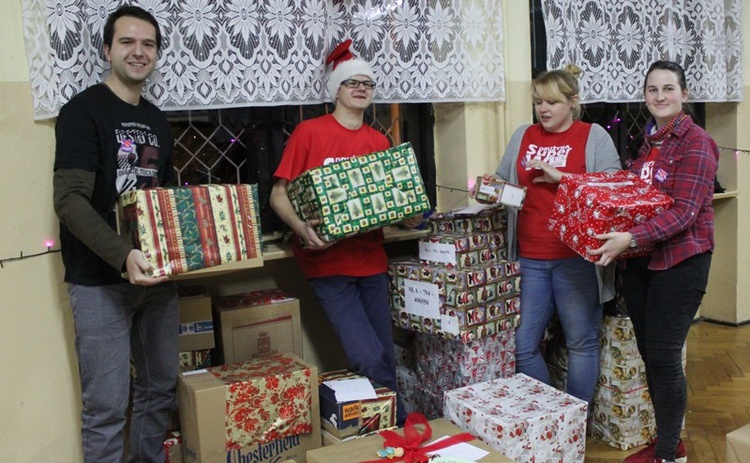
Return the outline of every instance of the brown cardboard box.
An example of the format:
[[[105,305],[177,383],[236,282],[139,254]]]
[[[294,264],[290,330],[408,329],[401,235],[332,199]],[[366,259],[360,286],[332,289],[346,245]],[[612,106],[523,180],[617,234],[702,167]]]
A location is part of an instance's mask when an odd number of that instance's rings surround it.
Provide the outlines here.
[[[726,435],[726,463],[750,463],[750,423],[731,432]]]
[[[321,446],[319,399],[317,387],[317,368],[290,354],[282,354],[261,359],[198,371],[180,374],[178,384],[178,396],[184,463],[273,463],[292,460],[298,463],[304,463],[306,452]],[[245,405],[248,413],[233,415],[230,398],[232,389],[250,385],[245,391],[257,390],[268,391],[266,385],[269,375],[280,379],[281,389],[290,376],[306,378],[305,382],[309,388],[309,422],[312,431],[304,434],[281,437],[266,443],[243,444],[242,448],[231,448],[239,439],[229,442],[238,435],[235,431],[247,429],[243,425],[249,421],[247,415],[256,411],[255,404]],[[252,398],[262,406],[265,398],[254,392]],[[290,366],[282,371],[276,366],[285,361]],[[270,420],[276,422],[285,421],[274,418],[272,410]],[[223,380],[216,376],[217,370],[221,372]],[[256,368],[263,363],[264,369]],[[260,430],[261,434],[272,435]],[[285,385],[296,388],[294,384]]]
[[[213,305],[221,351],[217,362],[226,364],[249,360],[279,353],[293,353],[303,358],[299,300],[291,297],[276,289],[220,297],[215,299]]]
[[[378,434],[341,443],[337,445],[331,445],[307,452],[307,463],[353,463],[378,459],[376,452],[383,448],[383,438]],[[429,422],[432,430],[433,439],[457,434],[463,431],[445,419],[437,419]],[[475,439],[467,443],[490,452],[490,454],[477,461],[481,463],[499,463],[512,461],[479,440]],[[403,435],[403,429],[396,432]],[[384,463],[390,461],[383,458]]]
[[[190,286],[178,288],[179,296],[178,302],[179,310],[179,351],[184,352],[215,348],[215,341],[211,305],[211,298],[203,286]]]

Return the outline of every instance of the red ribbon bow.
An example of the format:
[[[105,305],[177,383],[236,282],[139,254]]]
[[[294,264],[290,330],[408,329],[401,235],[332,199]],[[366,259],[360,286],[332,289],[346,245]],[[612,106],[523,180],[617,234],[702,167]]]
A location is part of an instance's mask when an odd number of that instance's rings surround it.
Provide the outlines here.
[[[418,412],[413,412],[408,415],[405,422],[404,431],[404,436],[389,430],[384,430],[379,433],[384,439],[383,448],[390,447],[401,448],[405,451],[403,457],[398,457],[386,460],[372,460],[362,463],[371,463],[396,462],[403,461],[406,463],[425,463],[429,461],[429,457],[427,453],[436,451],[456,444],[473,440],[475,437],[468,433],[460,433],[432,444],[422,447],[422,444],[430,439],[432,435],[432,430],[425,416]],[[417,427],[418,425],[422,425],[422,431]]]

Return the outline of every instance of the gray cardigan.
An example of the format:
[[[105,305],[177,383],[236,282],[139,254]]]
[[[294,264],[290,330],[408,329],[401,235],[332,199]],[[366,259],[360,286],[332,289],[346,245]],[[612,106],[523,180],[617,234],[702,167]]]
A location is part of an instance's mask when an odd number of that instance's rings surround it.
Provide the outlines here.
[[[592,124],[585,148],[585,160],[587,172],[617,171],[622,169],[621,161],[611,138],[604,128],[597,124]],[[507,182],[518,184],[517,160],[520,154],[520,146],[525,132],[531,124],[526,124],[515,130],[507,146],[504,154],[496,171],[496,175]],[[606,267],[596,266],[600,298],[600,302],[603,303],[614,298],[614,264]],[[514,208],[508,208],[507,219],[508,217],[507,237],[509,256],[509,260],[517,260],[517,242],[516,231],[518,210]]]

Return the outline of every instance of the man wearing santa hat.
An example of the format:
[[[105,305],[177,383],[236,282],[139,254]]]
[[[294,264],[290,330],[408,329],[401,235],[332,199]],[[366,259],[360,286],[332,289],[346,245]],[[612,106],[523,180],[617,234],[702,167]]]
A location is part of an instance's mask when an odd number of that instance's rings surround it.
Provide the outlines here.
[[[383,245],[383,233],[380,229],[332,242],[323,242],[314,230],[319,220],[304,221],[299,218],[292,207],[287,191],[288,183],[305,171],[333,162],[390,148],[389,140],[381,133],[364,123],[364,113],[371,103],[376,85],[374,72],[366,61],[354,57],[350,51],[351,39],[336,47],[325,62],[334,66],[328,77],[327,89],[335,108],[333,113],[301,122],[289,138],[279,166],[274,175],[276,180],[271,195],[271,205],[279,217],[291,228],[295,235],[292,244],[296,262],[309,282],[339,338],[350,365],[354,371],[396,391],[395,360],[389,302],[387,271],[387,258]],[[406,414],[399,399],[397,421],[403,424]],[[421,221],[421,216],[404,221],[407,226],[414,227]]]

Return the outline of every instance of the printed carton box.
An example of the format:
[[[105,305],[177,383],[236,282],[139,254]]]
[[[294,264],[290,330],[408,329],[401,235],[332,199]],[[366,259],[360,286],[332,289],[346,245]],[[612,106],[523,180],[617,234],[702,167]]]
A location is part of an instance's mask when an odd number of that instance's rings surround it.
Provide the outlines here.
[[[214,367],[199,371],[180,374],[178,384],[178,398],[183,446],[184,463],[272,463],[289,460],[304,463],[306,451],[321,446],[317,368],[290,354],[281,354],[250,361]]]
[[[183,287],[178,287],[179,327],[178,339],[180,352],[195,351],[215,348],[215,340],[210,296],[202,285]]]
[[[234,363],[275,354],[289,352],[301,357],[303,356],[299,300],[277,289],[269,289],[214,298],[214,314],[221,348],[218,363]]]

